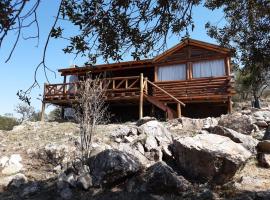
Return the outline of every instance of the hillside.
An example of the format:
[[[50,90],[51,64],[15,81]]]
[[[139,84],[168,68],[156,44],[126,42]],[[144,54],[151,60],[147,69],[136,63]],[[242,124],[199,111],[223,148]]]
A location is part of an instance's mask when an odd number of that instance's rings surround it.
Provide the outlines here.
[[[184,117],[166,122],[160,122],[152,118],[147,117],[137,122],[130,122],[122,124],[114,124],[100,125],[94,139],[92,156],[87,166],[80,166],[78,159],[80,155],[79,146],[80,142],[78,125],[68,122],[64,123],[50,122],[26,122],[15,127],[10,131],[0,131],[0,199],[112,199],[266,199],[270,199],[270,142],[270,109],[245,110],[222,116],[220,118],[190,119]]]

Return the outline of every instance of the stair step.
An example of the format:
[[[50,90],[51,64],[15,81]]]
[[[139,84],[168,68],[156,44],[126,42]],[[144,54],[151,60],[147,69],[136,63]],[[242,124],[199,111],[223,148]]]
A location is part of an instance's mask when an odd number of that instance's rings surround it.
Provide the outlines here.
[[[165,112],[168,114],[168,119],[170,119],[170,120],[174,118],[175,115],[176,117],[176,112],[172,109],[166,105],[162,102],[155,98],[155,97],[147,95],[144,95],[147,100],[148,101]]]

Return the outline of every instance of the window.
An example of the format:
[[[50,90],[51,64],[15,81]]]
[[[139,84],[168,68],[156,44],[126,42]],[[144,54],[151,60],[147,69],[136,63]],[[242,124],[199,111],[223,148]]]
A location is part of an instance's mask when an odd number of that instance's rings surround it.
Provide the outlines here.
[[[186,78],[186,65],[184,64],[178,64],[176,65],[171,65],[158,67],[158,80],[161,81],[166,81],[181,80],[185,80]]]
[[[224,76],[225,74],[225,64],[223,59],[219,59],[221,60],[204,61],[198,62],[193,63],[193,78],[207,77],[211,77]]]

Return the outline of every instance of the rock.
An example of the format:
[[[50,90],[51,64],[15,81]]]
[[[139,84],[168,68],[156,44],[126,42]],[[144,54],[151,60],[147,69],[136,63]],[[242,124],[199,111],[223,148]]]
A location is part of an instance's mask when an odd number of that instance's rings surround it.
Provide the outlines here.
[[[7,163],[8,165],[9,158],[7,156],[3,156],[2,158],[1,156],[0,163],[0,167],[2,167],[2,168],[6,166]]]
[[[151,144],[153,144],[153,148],[155,148],[156,145],[153,138],[154,137],[158,143],[158,146],[167,145],[171,143],[172,142],[172,138],[171,134],[160,122],[156,121],[149,121],[140,126],[139,126],[138,130],[140,134],[146,135],[146,141],[148,137],[150,142],[151,140]]]
[[[251,153],[243,147],[243,146],[232,141],[230,138],[218,135],[212,134],[201,134],[194,137],[187,137],[174,140],[173,147],[173,155],[175,158],[179,167],[187,177],[197,180],[201,182],[205,182],[209,181],[217,184],[221,184],[225,183],[230,180],[241,167],[243,167],[247,160],[247,159],[251,157]]]
[[[135,140],[135,138],[131,136],[124,136],[124,142],[131,143]]]
[[[72,173],[70,173],[66,176],[65,181],[72,187],[76,187],[76,175]]]
[[[155,149],[159,146],[158,145],[156,138],[152,135],[148,135],[146,136],[145,145],[144,144],[146,151],[151,151],[149,150]]]
[[[145,152],[145,154],[146,158],[151,161],[158,162],[158,161],[162,161],[162,158],[163,154],[161,149],[160,148],[157,148],[153,149],[149,150],[151,151]]]
[[[22,185],[27,183],[28,181],[27,177],[23,174],[19,173],[19,174],[14,175],[14,177],[13,177],[11,182],[10,182],[9,186],[18,188]]]
[[[254,117],[258,117],[265,120],[270,119],[270,110],[264,110],[260,111],[257,111],[253,113]]]
[[[64,163],[71,159],[68,157],[76,150],[74,146],[69,146],[62,144],[57,144],[49,143],[51,144],[47,144],[44,148],[40,149],[39,153],[39,157],[47,162],[53,163],[55,165],[63,164]]]
[[[23,169],[23,165],[21,163],[17,163],[15,164],[8,165],[2,170],[2,174],[6,175],[10,175],[15,174],[19,172]]]
[[[260,141],[257,146],[257,151],[259,152],[266,153],[270,153],[270,140],[262,140],[264,141]]]
[[[62,168],[61,165],[57,165],[57,166],[53,168],[53,171],[56,173],[62,172],[61,171]]]
[[[22,160],[21,156],[18,154],[13,154],[12,156],[11,154],[9,161],[9,165],[16,164],[20,163]]]
[[[247,149],[253,153],[256,153],[256,147],[258,143],[258,140],[255,139],[251,136],[242,134],[235,131],[231,129],[224,127],[220,126],[216,126],[208,129],[210,132],[215,134],[228,137],[233,141],[241,144]]]
[[[265,128],[266,127],[268,127],[268,125],[265,121],[261,120],[259,121],[257,121],[256,124],[257,126]]]
[[[141,142],[137,142],[135,145],[136,148],[143,156],[145,152],[144,149],[143,144],[142,146]]]
[[[229,128],[243,134],[250,135],[254,129],[254,128],[251,117],[247,115],[243,115],[240,113],[232,113],[234,114],[223,115],[218,122],[218,125],[228,128]]]
[[[0,181],[0,192],[3,187],[4,189],[8,187],[8,186],[12,181],[15,175],[11,176],[5,177],[2,178],[1,176]]]
[[[15,154],[11,155],[9,159],[8,158],[8,162],[6,157],[4,157],[2,161],[5,167],[4,168],[3,167],[2,174],[6,175],[10,175],[15,174],[19,172],[23,169],[23,165],[20,163],[22,160],[21,156],[18,154]]]
[[[93,149],[91,151],[91,156],[95,156],[101,152],[107,149],[111,149],[113,148],[109,145],[104,143],[98,144],[92,143],[96,145],[93,146]],[[121,141],[121,140],[119,137],[120,141]]]
[[[185,178],[176,174],[171,167],[170,167],[163,162],[158,162],[153,165],[147,169],[147,170],[142,176],[145,182],[145,186],[146,191],[152,193],[159,194],[170,193],[168,194],[174,193],[179,194],[190,189],[191,185]]]
[[[68,183],[66,181],[67,177],[65,173],[64,172],[60,174],[59,174],[56,185],[57,185],[58,190],[62,190],[67,187],[68,187]]]
[[[137,144],[134,144],[135,145],[125,143],[121,143],[118,148],[119,151],[125,152],[130,155],[132,155],[136,158],[137,158],[140,163],[145,167],[148,167],[150,165],[150,161],[148,160],[144,154],[145,154],[143,149],[143,153],[139,151],[139,150],[136,145],[141,142],[137,142]],[[142,152],[142,149],[141,150]]]
[[[22,193],[21,196],[24,197],[30,196],[36,194],[39,189],[39,188],[38,184],[34,182],[35,183],[33,183],[30,185],[24,188]]]
[[[258,153],[257,158],[259,166],[266,168],[270,168],[270,154],[260,153]]]
[[[120,138],[115,138],[115,140],[114,141],[118,143],[121,143],[122,141],[122,139]]]
[[[270,140],[270,124],[265,131],[263,138],[263,140]]]
[[[73,196],[71,189],[68,187],[64,188],[64,189],[60,191],[60,195],[62,199],[67,200],[72,199],[72,194]]]
[[[87,173],[80,175],[77,180],[77,185],[85,190],[88,190],[93,184],[92,185],[92,180],[91,176]]]
[[[123,152],[116,150],[105,150],[89,160],[89,164],[91,175],[93,181],[93,185],[95,186],[108,185],[112,185],[123,181],[128,177],[132,176],[138,172],[142,169],[142,166],[138,159],[131,155],[125,152]]]
[[[143,118],[138,120],[136,124],[138,126],[140,126],[150,121],[152,121],[156,120],[156,118],[147,116],[143,117]]]
[[[117,127],[111,132],[110,137],[113,138],[121,138],[121,139],[125,137],[123,136],[137,135],[137,129],[134,127],[126,125],[117,125]]]

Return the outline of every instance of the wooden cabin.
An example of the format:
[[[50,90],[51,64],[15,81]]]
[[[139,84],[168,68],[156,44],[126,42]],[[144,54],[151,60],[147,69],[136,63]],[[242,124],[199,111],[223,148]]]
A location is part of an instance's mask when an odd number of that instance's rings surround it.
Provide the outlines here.
[[[150,115],[160,117],[165,116],[170,119],[180,117],[181,115],[189,117],[198,117],[218,116],[232,111],[231,97],[234,93],[231,78],[230,54],[231,50],[220,46],[192,39],[185,39],[180,43],[161,54],[151,59],[105,64],[90,66],[67,68],[58,70],[63,78],[63,83],[57,84],[45,84],[42,109],[44,114],[45,104],[49,103],[66,107],[71,107],[76,95],[76,90],[69,90],[71,86],[76,87],[76,80],[79,80],[88,73],[94,74],[105,73],[110,82],[105,98],[109,106],[111,113],[121,119],[121,117],[127,120]],[[71,77],[74,79],[69,82],[67,77]]]

